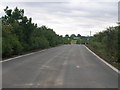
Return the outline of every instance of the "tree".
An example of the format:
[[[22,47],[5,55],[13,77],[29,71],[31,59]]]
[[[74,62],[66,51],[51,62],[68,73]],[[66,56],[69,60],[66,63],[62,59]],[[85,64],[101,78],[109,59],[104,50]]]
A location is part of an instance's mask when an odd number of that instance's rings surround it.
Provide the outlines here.
[[[70,39],[74,39],[76,36],[77,35],[73,34],[70,36]]]
[[[119,63],[119,51],[118,53],[119,49],[118,50],[119,46],[118,48],[119,44],[119,40],[118,36],[119,32],[119,27],[115,26],[117,27],[110,27],[105,30],[106,31],[100,32],[98,33],[93,36],[90,40],[91,41],[90,44],[91,48],[92,47],[102,55],[103,57],[104,58],[112,62],[117,62],[118,61]]]
[[[69,35],[67,34],[64,36],[67,38],[69,38]]]
[[[78,33],[77,37],[81,38],[81,35],[79,34]]]
[[[13,55],[17,55],[27,51],[29,51],[37,49],[42,49],[55,46],[62,44],[67,44],[69,40],[66,38],[60,36],[55,33],[54,30],[45,26],[38,27],[37,24],[36,24],[32,22],[32,18],[28,18],[27,16],[24,16],[24,9],[18,9],[17,7],[13,10],[7,7],[4,10],[6,14],[2,18],[2,32],[3,40],[2,48],[3,46],[3,51],[2,53],[3,57],[9,57]]]
[[[120,37],[118,37],[118,61],[120,64]],[[120,26],[118,26],[118,36],[120,36]]]

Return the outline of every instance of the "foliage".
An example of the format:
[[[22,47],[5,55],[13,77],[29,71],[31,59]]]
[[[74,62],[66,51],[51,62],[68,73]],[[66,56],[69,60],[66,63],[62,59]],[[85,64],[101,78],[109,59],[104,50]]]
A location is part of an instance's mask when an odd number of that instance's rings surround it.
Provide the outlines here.
[[[90,41],[89,45],[93,47],[95,49],[101,53],[106,54],[107,59],[110,61],[116,62],[120,60],[118,59],[119,55],[118,50],[118,45],[120,45],[118,42],[118,26],[114,27],[112,27],[106,28],[108,29],[104,31],[94,35],[90,40]]]
[[[74,39],[76,36],[77,35],[73,34],[70,36],[70,39]]]
[[[77,42],[77,40],[71,40],[71,44],[76,44]]]
[[[76,44],[81,44],[81,40],[80,39],[76,41]]]
[[[120,26],[118,26],[118,61],[120,64]]]
[[[28,18],[27,16],[24,16],[24,9],[18,9],[17,7],[13,10],[8,8],[8,5],[4,10],[6,14],[2,18],[1,16],[2,22],[2,56],[5,57],[9,57],[13,55],[17,55],[27,51],[29,51],[37,49],[42,49],[55,46],[62,44],[66,44],[70,42],[69,41],[68,38],[57,35],[53,30],[53,29],[48,28],[45,26],[38,27],[37,24],[33,23],[32,22],[32,18]]]

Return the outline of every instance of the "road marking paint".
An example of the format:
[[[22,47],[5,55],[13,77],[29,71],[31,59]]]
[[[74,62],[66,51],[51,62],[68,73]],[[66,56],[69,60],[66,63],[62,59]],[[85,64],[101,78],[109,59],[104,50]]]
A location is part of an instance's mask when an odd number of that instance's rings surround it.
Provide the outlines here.
[[[26,56],[27,56],[41,52],[45,51],[45,50],[57,48],[58,47],[54,47],[46,49],[40,51],[34,52],[28,54],[22,55],[15,57],[11,58],[1,61],[0,62],[0,63],[5,62],[19,58]]]
[[[26,56],[27,56],[41,52],[46,51],[44,50],[48,50],[46,49],[39,51],[27,54],[18,56],[13,58],[10,58],[2,61],[0,62],[5,62],[19,58]]]
[[[97,55],[87,47],[85,45],[83,46],[87,48],[86,49],[94,55],[104,63],[112,69],[118,73],[119,73],[119,70],[104,60]]]
[[[79,64],[77,67],[76,65],[76,68],[80,68]]]

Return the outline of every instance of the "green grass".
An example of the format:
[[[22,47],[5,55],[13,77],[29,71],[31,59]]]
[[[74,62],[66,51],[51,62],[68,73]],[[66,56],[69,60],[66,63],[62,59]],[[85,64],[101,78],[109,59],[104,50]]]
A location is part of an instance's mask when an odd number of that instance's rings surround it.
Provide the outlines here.
[[[76,44],[77,40],[71,40],[71,44]]]
[[[110,58],[107,54],[106,51],[105,52],[102,48],[100,49],[94,49],[96,48],[90,45],[86,45],[86,46],[99,56],[105,60],[107,62],[115,67],[120,70],[120,63],[114,61],[114,63],[112,59],[111,61]]]

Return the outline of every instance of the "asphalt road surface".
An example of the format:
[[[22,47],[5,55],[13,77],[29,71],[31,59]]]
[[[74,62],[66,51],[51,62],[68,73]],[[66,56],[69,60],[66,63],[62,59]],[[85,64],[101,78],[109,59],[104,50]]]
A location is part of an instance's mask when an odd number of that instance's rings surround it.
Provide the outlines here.
[[[5,62],[2,63],[3,67],[2,71],[3,79],[3,88],[117,88],[118,86],[118,74],[113,70],[101,61],[99,59],[86,49],[86,47],[82,45],[64,45],[62,46],[61,46],[45,50],[46,51],[36,53],[31,55],[25,56],[20,58]]]

